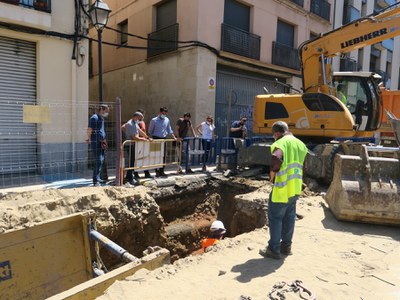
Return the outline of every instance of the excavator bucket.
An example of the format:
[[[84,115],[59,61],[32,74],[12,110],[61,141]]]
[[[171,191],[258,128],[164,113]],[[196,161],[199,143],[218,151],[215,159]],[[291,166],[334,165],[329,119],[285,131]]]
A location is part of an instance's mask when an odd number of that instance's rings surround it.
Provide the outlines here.
[[[335,158],[334,175],[333,180],[326,194],[326,200],[330,209],[337,219],[341,220],[399,226],[400,224],[400,149],[392,148],[394,152],[396,158],[390,158],[369,156],[369,152],[382,150],[382,148],[376,148],[363,145],[360,156],[342,155],[337,154]]]
[[[387,116],[390,123],[394,132],[397,143],[400,148],[400,119],[397,118],[394,114],[389,111],[386,111]]]

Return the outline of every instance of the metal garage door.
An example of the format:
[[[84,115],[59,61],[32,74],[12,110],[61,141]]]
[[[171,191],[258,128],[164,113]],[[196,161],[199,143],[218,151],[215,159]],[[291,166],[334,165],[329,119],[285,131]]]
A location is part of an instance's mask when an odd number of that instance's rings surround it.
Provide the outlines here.
[[[36,125],[29,123],[23,123],[23,106],[27,104],[36,104],[36,43],[13,39],[0,36],[0,174],[19,173],[36,169],[37,160],[36,131]]]
[[[216,133],[219,137],[228,136],[231,122],[240,118],[240,116],[246,116],[248,120],[246,125],[250,135],[252,135],[253,121],[253,115],[254,99],[256,95],[265,93],[263,88],[266,87],[270,93],[282,93],[284,89],[282,86],[275,86],[274,83],[275,77],[245,72],[242,71],[220,66],[217,70],[216,91],[216,123]]]

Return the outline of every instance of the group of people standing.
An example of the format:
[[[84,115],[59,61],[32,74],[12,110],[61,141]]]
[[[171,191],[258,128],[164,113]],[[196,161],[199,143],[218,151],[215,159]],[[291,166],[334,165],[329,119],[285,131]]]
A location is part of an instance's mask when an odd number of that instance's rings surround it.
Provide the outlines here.
[[[170,137],[176,141],[182,142],[187,137],[198,137],[199,134],[202,137],[205,154],[204,161],[208,161],[208,155],[210,148],[211,140],[215,140],[215,127],[212,116],[207,116],[206,121],[200,123],[194,130],[191,120],[191,114],[188,112],[184,113],[183,117],[178,119],[175,126],[175,130],[172,129],[169,118],[167,117],[168,111],[168,107],[160,107],[159,113],[156,117],[152,118],[149,125],[148,134],[154,139],[165,139]],[[165,177],[167,176],[164,171],[164,167],[156,169],[156,177]],[[126,139],[134,139],[130,136],[126,135]],[[203,171],[207,171],[204,163],[203,167]],[[187,172],[192,173],[192,169],[188,169]],[[179,172],[182,173],[182,169],[180,168]],[[145,136],[145,132],[140,133]],[[135,161],[131,159],[132,163]]]
[[[208,161],[208,156],[211,146],[211,141],[215,139],[215,127],[212,115],[207,116],[205,121],[200,123],[194,130],[191,120],[191,114],[188,112],[184,113],[183,117],[177,120],[174,130],[172,129],[170,121],[168,117],[168,107],[160,107],[158,115],[151,119],[147,130],[145,120],[145,111],[140,109],[134,112],[131,119],[121,126],[123,132],[126,140],[143,141],[150,141],[161,139],[171,138],[177,141],[183,141],[183,139],[190,136],[195,137],[202,136],[203,150],[205,150],[204,161]],[[90,144],[94,162],[93,175],[93,185],[97,186],[106,181],[101,175],[102,166],[104,166],[105,152],[107,148],[105,128],[104,127],[104,118],[108,117],[109,109],[108,105],[101,104],[97,112],[90,117],[87,133],[87,143]],[[135,143],[131,143],[126,149],[130,157],[130,169],[126,173],[125,181],[135,186],[140,178],[140,174],[132,169],[135,159]],[[167,177],[163,167],[155,170],[155,177]],[[153,178],[147,169],[144,173],[146,178]],[[206,171],[206,166],[204,162],[202,171]],[[188,168],[187,173],[192,173],[192,170]]]
[[[131,119],[121,126],[123,132],[126,140],[143,141],[151,141],[170,137],[176,141],[182,141],[187,137],[201,137],[204,154],[202,172],[207,171],[206,163],[208,160],[212,142],[215,138],[215,126],[213,116],[207,115],[206,120],[199,124],[194,128],[191,121],[191,114],[187,111],[182,117],[177,120],[174,130],[172,129],[170,121],[168,117],[168,107],[160,107],[158,115],[151,120],[147,131],[145,120],[145,110],[139,109],[133,114]],[[87,143],[91,145],[92,154],[94,163],[93,174],[93,185],[96,186],[105,182],[107,178],[102,178],[102,168],[104,171],[105,152],[107,149],[106,135],[104,125],[104,119],[109,115],[109,107],[105,104],[101,104],[97,112],[90,117],[87,135]],[[247,129],[245,124],[247,120],[245,117],[240,117],[240,119],[232,123],[230,130],[230,137],[237,138],[247,138]],[[135,185],[140,177],[138,173],[131,169],[127,171],[125,180],[131,184]],[[129,167],[133,167],[135,151],[133,142],[128,150],[131,164]],[[155,170],[155,177],[166,177],[164,166]],[[153,178],[147,169],[144,173],[146,178]],[[193,171],[189,168],[185,172],[192,173]],[[181,167],[178,173],[183,173]]]

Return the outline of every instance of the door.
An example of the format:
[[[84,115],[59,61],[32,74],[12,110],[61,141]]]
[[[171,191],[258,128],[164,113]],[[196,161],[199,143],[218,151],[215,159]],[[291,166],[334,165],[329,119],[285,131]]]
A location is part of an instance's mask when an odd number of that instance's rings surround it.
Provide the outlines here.
[[[0,140],[0,174],[18,173],[37,170],[37,151],[36,124],[28,123],[23,123],[23,109],[24,105],[32,105],[36,104],[36,43],[15,39],[0,36]]]

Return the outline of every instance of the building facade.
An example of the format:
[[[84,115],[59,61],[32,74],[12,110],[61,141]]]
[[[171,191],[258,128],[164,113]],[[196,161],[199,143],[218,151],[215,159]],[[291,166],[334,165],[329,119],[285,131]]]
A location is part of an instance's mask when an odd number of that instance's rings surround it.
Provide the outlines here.
[[[214,115],[218,136],[225,136],[232,121],[240,116],[248,116],[248,128],[252,130],[252,111],[254,96],[264,92],[264,86],[271,94],[286,91],[287,87],[277,84],[275,79],[301,89],[301,75],[297,48],[302,42],[331,29],[333,14],[332,2],[323,0],[285,0],[281,1],[269,0],[170,0],[166,1],[150,0],[108,0],[107,3],[112,11],[108,24],[108,28],[103,31],[103,78],[104,96],[107,101],[111,101],[117,97],[121,97],[123,110],[122,121],[127,120],[137,108],[146,109],[148,118],[158,113],[159,106],[167,106],[170,111],[170,118],[173,122],[185,112],[191,112],[193,123],[198,124],[209,114]],[[98,97],[97,60],[96,45],[92,45],[90,91],[90,95],[93,100]],[[89,36],[96,37],[96,32],[92,31]]]
[[[400,35],[394,38],[386,40],[380,43],[365,47],[347,54],[343,59],[335,58],[335,70],[348,71],[372,71],[381,75],[386,88],[393,90],[398,90],[400,85]],[[396,3],[396,0],[335,0],[333,28],[338,28],[360,18],[365,17],[378,12]]]
[[[0,0],[0,7],[0,133],[0,176],[1,186],[8,185],[3,179],[15,176],[17,181],[35,174],[45,175],[71,171],[78,163],[87,159],[86,135],[88,108],[88,39],[82,38],[87,32],[88,21],[81,8],[88,5],[81,1],[64,1]]]

